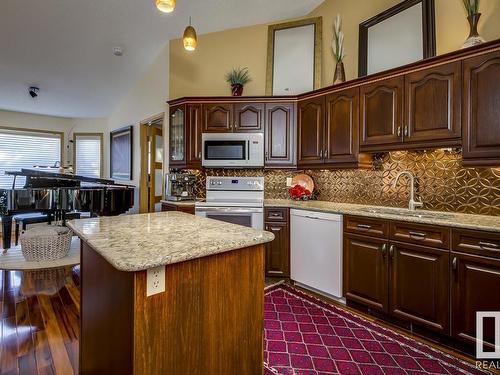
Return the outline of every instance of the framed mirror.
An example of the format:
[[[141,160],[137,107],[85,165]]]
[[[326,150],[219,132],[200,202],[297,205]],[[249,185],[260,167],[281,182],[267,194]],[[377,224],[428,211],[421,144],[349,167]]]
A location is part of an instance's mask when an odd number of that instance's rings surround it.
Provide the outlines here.
[[[435,7],[434,0],[405,0],[395,6],[360,24],[359,29],[359,76],[365,76],[418,61],[436,55],[435,19]]]
[[[320,88],[321,84],[321,55],[322,33],[322,17],[312,18],[268,26],[268,41],[266,87],[266,95],[294,95]]]

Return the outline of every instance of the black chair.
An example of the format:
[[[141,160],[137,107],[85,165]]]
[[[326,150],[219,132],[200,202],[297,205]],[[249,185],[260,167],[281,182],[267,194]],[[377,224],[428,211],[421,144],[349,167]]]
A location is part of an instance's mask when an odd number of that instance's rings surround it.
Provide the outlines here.
[[[27,225],[39,223],[46,223],[50,224],[55,219],[51,213],[28,213],[26,214],[20,214],[13,217],[13,219],[15,222],[15,245],[18,245],[19,236],[20,232],[20,225],[22,228],[22,230],[26,230]],[[80,219],[81,214],[78,212],[65,213],[65,220]]]

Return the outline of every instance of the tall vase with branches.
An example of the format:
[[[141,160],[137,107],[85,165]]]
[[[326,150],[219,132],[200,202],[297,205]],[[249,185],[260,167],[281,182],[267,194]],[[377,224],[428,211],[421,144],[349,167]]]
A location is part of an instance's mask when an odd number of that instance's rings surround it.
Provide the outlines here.
[[[332,45],[333,54],[336,61],[336,65],[334,75],[333,84],[344,83],[346,79],[344,65],[345,52],[344,47],[344,34],[342,30],[342,20],[340,15],[338,14],[334,22],[333,38]]]
[[[468,17],[467,17],[470,27],[470,31],[469,35],[462,48],[466,48],[486,42],[479,34],[477,29],[479,20],[481,14],[479,11],[480,0],[462,0],[465,9]]]

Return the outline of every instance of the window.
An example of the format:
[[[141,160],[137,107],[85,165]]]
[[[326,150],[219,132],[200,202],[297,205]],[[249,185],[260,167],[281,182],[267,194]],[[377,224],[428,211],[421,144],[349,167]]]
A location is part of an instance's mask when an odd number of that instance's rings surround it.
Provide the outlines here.
[[[98,178],[102,176],[102,157],[103,137],[102,133],[97,133],[93,134],[87,133],[75,133],[73,138],[74,144],[74,160],[75,174],[88,177],[93,177]]]
[[[32,168],[35,166],[52,166],[56,162],[62,162],[61,152],[63,134],[55,132],[46,132],[14,129],[10,128],[0,128],[0,188],[11,189],[14,177],[3,174],[6,171],[17,171],[23,168]],[[16,188],[24,187],[25,177],[16,177]]]

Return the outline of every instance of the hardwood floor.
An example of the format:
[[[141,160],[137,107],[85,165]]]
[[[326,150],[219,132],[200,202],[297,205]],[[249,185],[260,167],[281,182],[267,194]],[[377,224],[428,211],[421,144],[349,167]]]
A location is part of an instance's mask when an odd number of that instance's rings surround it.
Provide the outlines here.
[[[79,350],[78,342],[80,334],[79,321],[80,301],[79,282],[80,284],[79,267],[48,270],[42,270],[22,272],[18,271],[0,271],[0,374],[6,375],[23,374],[77,374]]]

